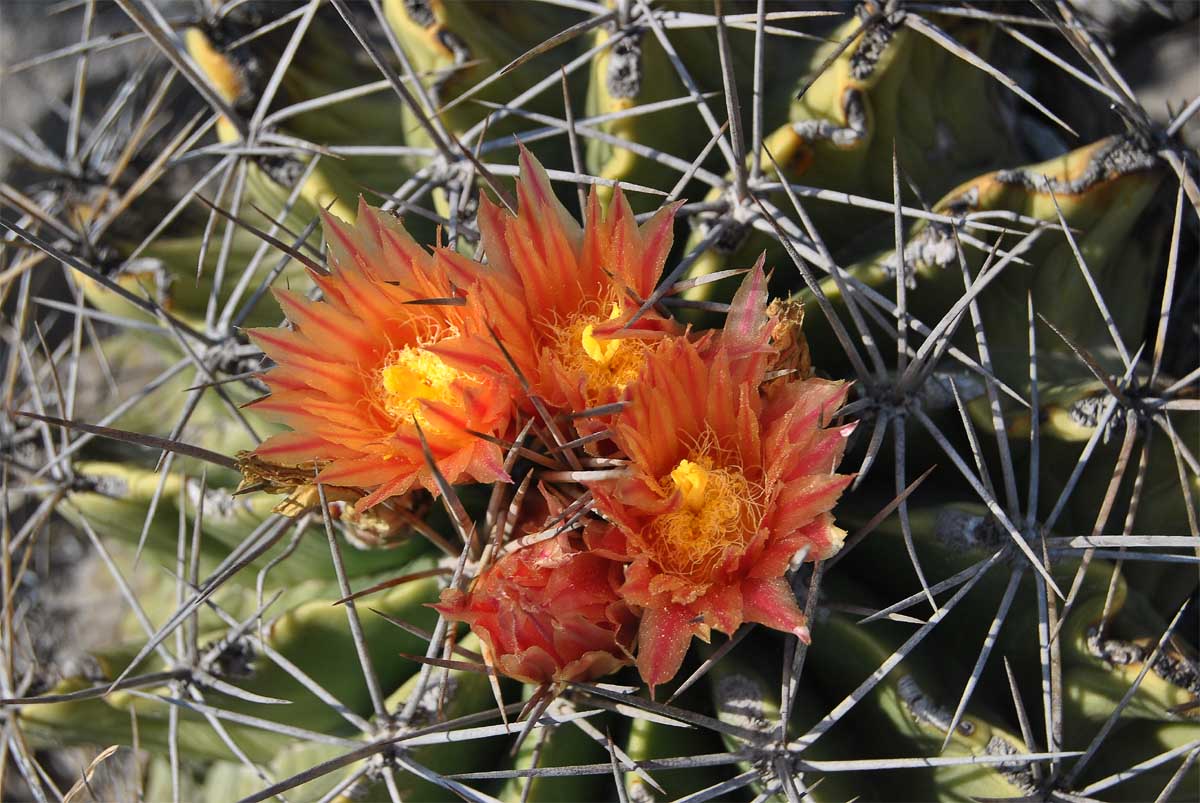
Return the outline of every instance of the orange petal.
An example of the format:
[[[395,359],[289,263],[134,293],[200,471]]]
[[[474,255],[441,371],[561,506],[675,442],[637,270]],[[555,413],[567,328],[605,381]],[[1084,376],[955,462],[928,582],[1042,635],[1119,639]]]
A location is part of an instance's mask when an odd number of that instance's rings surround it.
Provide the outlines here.
[[[449,366],[468,373],[477,373],[486,372],[494,374],[508,374],[508,366],[502,354],[490,338],[468,336],[451,338],[426,346],[426,350],[442,359]]]
[[[662,207],[648,220],[643,223],[638,231],[641,242],[641,253],[638,267],[639,273],[634,289],[643,297],[648,296],[660,279],[664,265],[673,243],[673,228],[675,216],[678,209],[684,202],[681,201]]]
[[[775,629],[794,634],[807,644],[811,640],[804,613],[799,609],[794,594],[783,576],[764,580],[750,580],[742,583],[743,613],[745,621],[756,622]]]
[[[751,354],[763,348],[769,335],[769,319],[766,314],[767,298],[767,284],[764,269],[765,251],[759,257],[751,271],[746,275],[735,294],[722,333],[721,346],[729,349],[734,358]]]
[[[314,344],[319,344],[327,359],[353,363],[362,360],[373,352],[378,345],[367,334],[359,320],[336,311],[331,304],[309,301],[299,294],[286,290],[275,290],[275,296],[288,319]]]
[[[517,186],[519,213],[515,218],[509,217],[504,232],[504,239],[511,262],[521,279],[528,307],[546,314],[555,310],[576,311],[580,305],[578,282],[564,279],[577,279],[580,273],[578,262],[582,238],[578,224],[555,197],[544,169],[523,147],[520,158],[521,174]]]
[[[519,144],[520,177],[517,186],[519,203],[522,204],[521,212],[525,212],[524,204],[529,203],[534,207],[527,211],[535,213],[534,220],[552,215],[556,220],[541,219],[541,225],[553,228],[553,221],[558,223],[558,233],[568,240],[573,251],[577,252],[582,240],[582,233],[578,223],[562,204],[555,195],[546,172],[541,164],[523,144]]]
[[[286,432],[270,436],[254,449],[254,454],[270,462],[280,465],[300,465],[316,460],[323,460],[346,456],[353,453],[336,444],[332,444],[317,436],[295,432]]]
[[[283,330],[274,331],[263,329],[256,331],[254,339],[266,355],[288,368],[288,384],[295,384],[291,381],[300,378],[307,387],[315,388],[336,399],[362,398],[363,394],[362,377],[358,370],[345,364],[302,356],[292,349],[289,339],[285,335],[294,334]],[[270,384],[272,372],[268,372],[267,380]]]
[[[490,282],[496,280],[495,271],[490,264],[486,266],[452,250],[444,248],[434,253],[439,272],[443,274],[458,288],[468,288],[480,282]]]
[[[840,494],[854,479],[850,475],[810,475],[784,484],[774,503],[770,517],[772,529],[785,534],[805,525],[818,515],[831,510]]]
[[[509,255],[505,239],[505,233],[509,216],[507,212],[489,200],[487,196],[481,193],[477,218],[482,244],[487,255],[489,268],[507,278],[510,284],[519,283],[518,274]]]
[[[310,387],[303,374],[290,365],[278,364],[266,372],[259,374],[259,378],[266,382],[272,393],[279,392],[306,390]]]
[[[358,319],[356,331],[369,331],[382,329],[390,319],[404,313],[404,308],[398,306],[408,298],[392,286],[356,273],[345,273],[331,277],[316,277],[314,281],[321,287],[327,299],[341,298],[337,305],[325,304],[316,313],[321,314],[331,305],[345,311],[346,318]],[[372,340],[378,341],[378,331]]]
[[[744,616],[744,605],[741,590],[737,585],[727,585],[723,587],[715,588],[704,596],[702,606],[707,618],[712,624],[715,629],[731,635],[741,626]],[[692,607],[702,607],[698,604]]]
[[[784,482],[807,474],[830,473],[835,469],[840,461],[849,433],[854,429],[853,424],[846,427],[834,429],[815,430],[815,435],[810,442],[801,447],[783,448],[780,458],[786,461],[785,473],[781,475]]]
[[[415,475],[399,475],[382,485],[355,505],[357,510],[365,510],[391,497],[405,493],[411,488],[415,480]]]
[[[328,212],[322,210],[321,215],[323,232],[329,251],[329,261],[335,271],[356,272],[369,272],[370,254],[366,249],[367,243],[356,236],[350,225]]]
[[[640,278],[640,241],[633,213],[623,193],[618,187],[603,217],[598,203],[591,206],[585,230],[583,268],[592,274],[583,277],[588,285],[609,283],[603,271],[608,271],[644,298],[654,287],[652,279],[648,289]]]
[[[244,406],[295,429],[306,428],[313,423],[312,417],[305,409],[304,405],[312,396],[312,390],[306,387],[300,390],[276,390],[269,395],[249,402]]]
[[[395,460],[385,460],[373,454],[355,458],[338,460],[321,471],[318,478],[321,482],[332,485],[359,487],[366,487],[379,485],[403,476],[410,476],[415,473],[415,467],[405,461]]]
[[[360,206],[357,220],[359,228],[373,240],[378,250],[378,257],[371,266],[378,279],[385,281],[394,281],[405,285],[411,281],[415,269],[427,271],[431,264],[430,255],[411,237],[400,220],[381,210],[367,206],[360,197]]]
[[[483,481],[512,483],[512,478],[504,468],[501,450],[493,444],[481,441],[473,447],[473,452],[471,474]]]
[[[637,665],[642,678],[650,687],[652,697],[655,686],[669,681],[679,670],[691,641],[694,631],[691,612],[683,606],[671,605],[661,608],[653,608],[645,611],[639,627]]]
[[[262,327],[247,330],[248,338],[276,363],[285,364],[294,359],[301,358],[313,360],[323,360],[328,358],[326,354],[315,346],[308,338],[301,333],[280,327]]]

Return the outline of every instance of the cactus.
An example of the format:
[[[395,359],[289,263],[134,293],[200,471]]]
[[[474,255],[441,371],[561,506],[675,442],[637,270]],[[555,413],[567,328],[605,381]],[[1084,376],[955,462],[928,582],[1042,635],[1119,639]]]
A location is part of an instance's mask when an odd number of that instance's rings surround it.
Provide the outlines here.
[[[3,798],[70,799],[89,787],[98,799],[285,800],[1191,800],[1200,781],[1200,680],[1195,633],[1200,545],[1196,321],[1198,177],[1193,97],[1163,121],[1126,86],[1095,24],[1070,4],[631,2],[196,2],[183,18],[166,18],[145,0],[57,10],[82,22],[81,45],[12,68],[12,76],[69,63],[77,80],[39,136],[5,128],[0,143],[34,168],[0,183],[0,295],[5,336],[0,656]],[[140,47],[145,62],[104,83],[96,74],[103,52]],[[73,777],[60,773],[66,755],[87,755]]]

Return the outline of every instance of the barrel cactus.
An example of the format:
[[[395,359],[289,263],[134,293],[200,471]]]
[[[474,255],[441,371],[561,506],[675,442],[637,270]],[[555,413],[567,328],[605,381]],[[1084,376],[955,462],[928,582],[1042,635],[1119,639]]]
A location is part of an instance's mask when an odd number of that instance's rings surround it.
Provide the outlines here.
[[[4,799],[351,800],[1190,800],[1200,786],[1196,597],[1200,575],[1196,233],[1200,207],[1193,96],[1159,115],[1121,75],[1095,2],[977,4],[889,2],[312,0],[293,2],[115,0],[44,10],[81,23],[79,43],[7,66],[14,79],[68,64],[70,90],[39,130],[3,130],[16,167],[0,188],[0,287],[4,321],[2,710]]]

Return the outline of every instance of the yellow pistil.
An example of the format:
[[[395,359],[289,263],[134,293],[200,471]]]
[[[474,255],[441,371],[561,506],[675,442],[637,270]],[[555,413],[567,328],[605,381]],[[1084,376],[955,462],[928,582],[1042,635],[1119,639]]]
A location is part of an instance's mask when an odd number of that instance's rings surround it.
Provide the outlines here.
[[[644,341],[634,338],[599,339],[593,334],[597,325],[620,318],[624,311],[620,304],[613,302],[607,320],[598,315],[581,315],[568,320],[558,339],[558,352],[565,368],[585,374],[587,391],[594,395],[609,387],[622,390],[637,378],[644,364],[647,346]]]
[[[652,526],[653,546],[659,563],[664,570],[701,580],[714,568],[729,548],[743,549],[756,529],[759,512],[758,489],[736,468],[716,467],[710,457],[701,455],[692,460],[682,459],[660,483],[665,492],[679,492],[683,503],[679,509],[660,516]]]
[[[392,417],[399,420],[411,420],[414,414],[423,425],[425,420],[421,413],[421,400],[453,404],[456,399],[451,385],[462,376],[461,372],[448,365],[438,356],[424,349],[407,346],[392,353],[379,375],[383,408]]]
[[[592,361],[606,367],[613,359],[619,351],[621,344],[620,340],[611,339],[603,342],[594,337],[594,331],[595,323],[587,323],[584,327],[581,334],[581,343],[585,353]],[[622,311],[619,304],[613,302],[609,320],[614,320],[620,317]]]
[[[709,471],[702,466],[689,460],[684,459],[671,471],[669,476],[676,490],[680,492],[685,505],[693,514],[699,512],[703,509],[705,501],[705,490],[708,484]]]

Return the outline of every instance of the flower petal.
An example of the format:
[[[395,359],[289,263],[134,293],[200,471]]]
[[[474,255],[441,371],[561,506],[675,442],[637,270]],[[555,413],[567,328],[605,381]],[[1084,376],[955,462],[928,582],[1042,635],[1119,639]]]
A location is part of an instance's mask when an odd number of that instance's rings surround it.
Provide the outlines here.
[[[352,451],[331,443],[318,436],[294,432],[283,432],[268,437],[254,449],[254,454],[272,463],[291,466],[304,464],[323,459],[327,459],[352,455]]]
[[[759,623],[795,635],[807,644],[811,639],[805,616],[799,608],[794,595],[785,578],[778,577],[764,580],[750,580],[742,584],[743,614],[746,621]]]
[[[654,687],[670,680],[678,672],[694,634],[693,614],[684,606],[670,605],[648,609],[644,612],[638,632],[638,650],[637,665],[642,678],[649,686],[653,697]]]
[[[765,252],[764,251],[741,283],[732,300],[722,333],[721,346],[726,349],[734,359],[741,358],[765,351],[771,328],[771,322],[766,313],[767,301],[767,283],[764,271]]]

